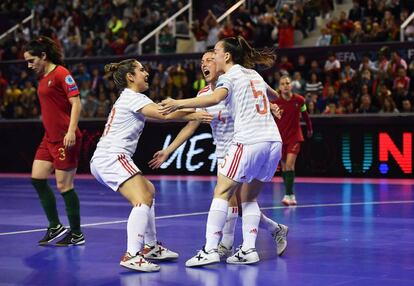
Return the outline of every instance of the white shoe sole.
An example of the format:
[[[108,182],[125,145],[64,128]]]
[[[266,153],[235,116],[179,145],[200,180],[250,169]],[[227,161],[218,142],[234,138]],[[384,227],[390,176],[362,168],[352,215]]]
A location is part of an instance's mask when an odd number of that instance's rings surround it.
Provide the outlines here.
[[[126,268],[131,269],[136,271],[147,272],[156,272],[160,270],[160,268],[159,266],[157,267],[146,268],[134,266],[136,265],[134,263],[124,262],[120,262],[120,265]]]
[[[198,263],[190,265],[187,260],[185,266],[188,267],[198,267],[207,265],[211,264],[218,263],[220,262],[220,258],[218,259],[213,260],[205,261]]]
[[[237,261],[226,260],[226,263],[229,264],[234,264],[245,265],[252,264],[256,263],[260,261],[260,258],[256,258],[258,259],[255,259],[243,262]]]

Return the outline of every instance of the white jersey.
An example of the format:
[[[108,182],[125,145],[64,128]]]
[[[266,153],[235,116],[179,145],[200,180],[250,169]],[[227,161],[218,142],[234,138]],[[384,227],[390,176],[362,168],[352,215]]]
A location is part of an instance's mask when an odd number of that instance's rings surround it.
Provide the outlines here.
[[[206,111],[214,117],[210,124],[214,141],[213,143],[216,145],[216,149],[215,153],[217,158],[224,158],[225,155],[231,144],[233,139],[234,127],[234,121],[229,111],[226,109],[224,100],[216,105],[209,107],[205,108]],[[210,85],[209,85],[204,88],[200,90],[197,96],[209,96],[213,94],[213,91]]]
[[[234,143],[249,144],[264,142],[282,141],[279,131],[270,110],[270,104],[266,94],[267,90],[267,84],[259,74],[254,70],[245,68],[239,65],[234,65],[224,74],[219,77],[215,88],[225,88],[229,91],[225,101],[226,107],[230,112],[234,120]]]
[[[145,124],[145,116],[138,111],[147,105],[153,103],[153,101],[143,94],[135,92],[132,90],[128,88],[124,89],[115,103],[109,115],[104,131],[95,151],[94,156],[101,156],[110,153],[116,153],[125,154],[132,157],[135,152],[139,139]]]

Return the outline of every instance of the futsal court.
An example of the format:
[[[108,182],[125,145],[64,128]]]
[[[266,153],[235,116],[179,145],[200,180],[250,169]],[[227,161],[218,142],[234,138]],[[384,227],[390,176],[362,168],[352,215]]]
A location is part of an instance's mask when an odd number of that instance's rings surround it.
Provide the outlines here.
[[[280,202],[283,195],[282,185],[279,177],[266,185],[259,198],[259,204],[263,212],[272,219],[289,226],[288,247],[283,256],[277,258],[275,244],[267,230],[260,229],[256,248],[262,261],[253,265],[228,265],[224,262],[201,268],[187,268],[183,265],[204,243],[205,225],[215,183],[215,177],[182,176],[149,177],[157,189],[156,197],[157,237],[168,248],[181,254],[177,261],[159,263],[161,270],[157,273],[135,272],[119,266],[119,259],[125,251],[126,241],[126,220],[130,211],[128,203],[118,194],[106,189],[89,175],[78,175],[75,181],[81,204],[82,227],[86,238],[86,245],[72,247],[38,246],[37,242],[44,234],[47,223],[35,191],[31,185],[29,175],[4,175],[0,176],[0,285],[129,285],[199,285],[203,286],[234,285],[252,286],[257,285],[414,285],[414,180],[380,179],[352,179],[298,178],[295,187],[299,205],[295,207],[283,207]],[[61,195],[56,197],[62,223],[68,224]],[[240,217],[236,229],[235,246],[242,243]]]

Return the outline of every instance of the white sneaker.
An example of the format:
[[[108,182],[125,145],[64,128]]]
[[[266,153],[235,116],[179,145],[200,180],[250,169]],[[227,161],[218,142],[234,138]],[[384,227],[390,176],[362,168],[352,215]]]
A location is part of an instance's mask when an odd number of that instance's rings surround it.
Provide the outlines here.
[[[205,251],[204,246],[202,249],[198,251],[197,255],[186,261],[186,264],[185,262],[186,267],[191,267],[202,266],[214,263],[220,262],[220,257],[217,249],[213,249],[207,252]]]
[[[293,206],[297,205],[297,203],[295,195],[294,194],[290,196],[290,201],[291,199],[290,204],[291,205],[295,205]]]
[[[255,248],[251,248],[245,251],[244,251],[241,246],[238,251],[233,255],[227,258],[226,262],[230,264],[252,264],[257,262],[261,260],[260,259],[257,252]]]
[[[226,258],[232,255],[233,255],[234,249],[232,245],[230,249],[225,246],[220,242],[219,246],[218,247],[218,253],[221,259],[222,258]]]
[[[144,258],[154,260],[169,260],[176,259],[179,257],[178,253],[172,251],[162,246],[161,242],[157,241],[156,245],[151,247],[152,246],[145,245],[143,250],[142,251]]]
[[[283,254],[287,247],[287,242],[288,228],[287,226],[282,224],[278,224],[279,228],[280,229],[272,233],[272,236],[276,243],[277,247],[277,255],[280,256]]]
[[[122,266],[131,269],[139,271],[148,272],[153,272],[158,271],[160,270],[160,266],[156,264],[154,264],[148,261],[141,255],[132,256],[132,255],[127,252],[126,252],[121,259],[120,264]]]
[[[295,195],[285,195],[282,200],[281,202],[286,206],[293,206],[297,205],[297,203]]]

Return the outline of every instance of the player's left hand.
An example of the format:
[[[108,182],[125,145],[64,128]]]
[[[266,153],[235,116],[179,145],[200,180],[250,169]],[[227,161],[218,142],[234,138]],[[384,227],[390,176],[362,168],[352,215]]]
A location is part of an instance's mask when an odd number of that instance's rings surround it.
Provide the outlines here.
[[[162,107],[159,108],[159,112],[165,115],[169,114],[177,110],[179,105],[178,106],[178,101],[171,98],[167,98],[160,103],[158,104]]]
[[[279,119],[280,119],[282,115],[282,111],[277,104],[271,103],[270,104],[270,108],[273,115],[275,117]]]
[[[75,145],[76,141],[76,137],[75,132],[67,132],[63,140],[64,147],[66,148],[70,148]]]
[[[169,155],[165,150],[159,150],[153,155],[153,159],[151,159],[148,163],[149,167],[154,170],[160,168],[161,165],[168,159]]]
[[[194,114],[196,118],[196,120],[200,122],[209,124],[213,120],[213,116],[207,112],[203,110],[201,111],[195,112]]]

